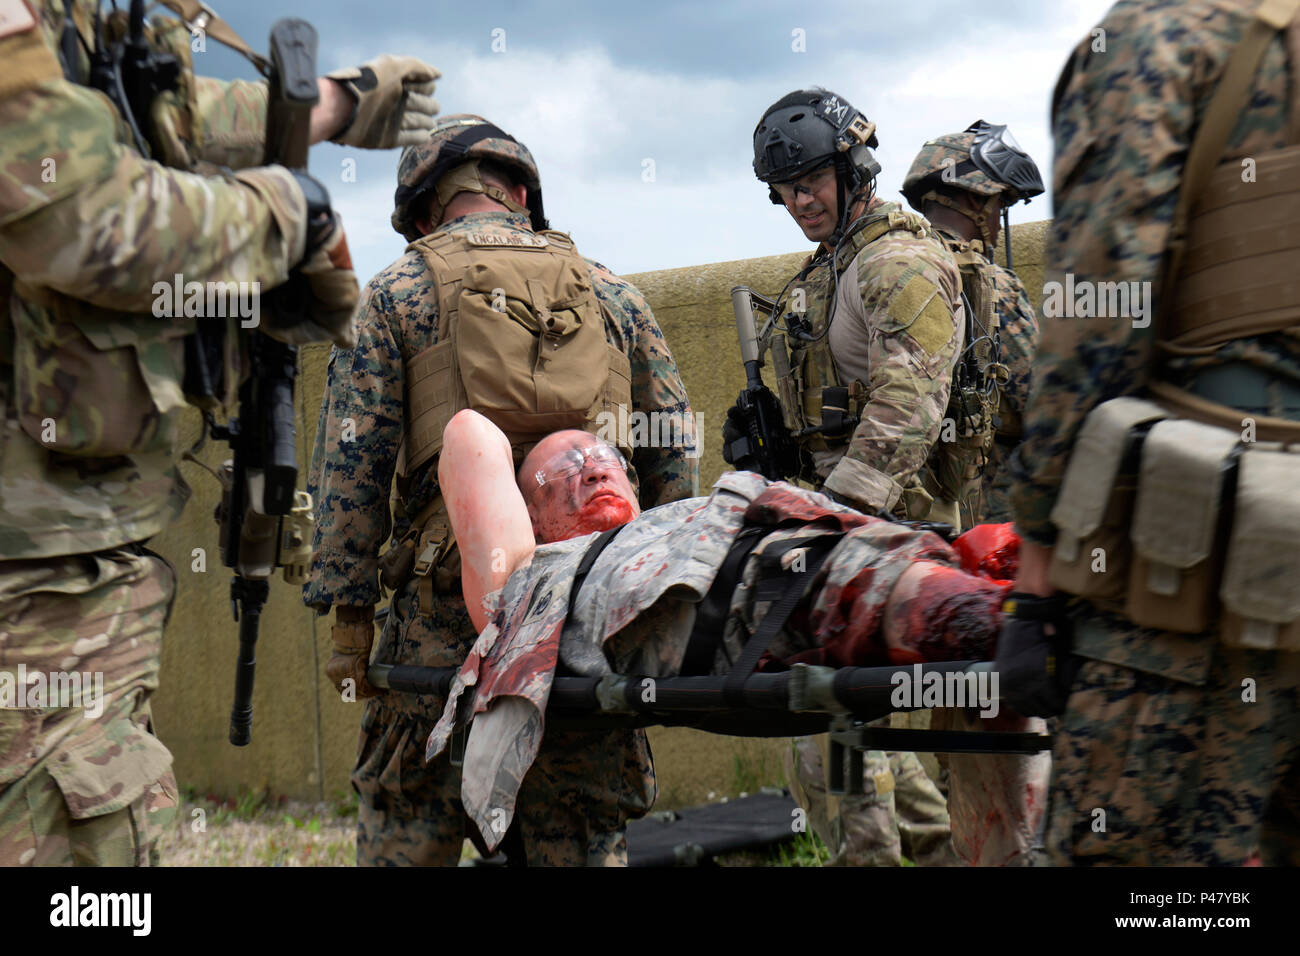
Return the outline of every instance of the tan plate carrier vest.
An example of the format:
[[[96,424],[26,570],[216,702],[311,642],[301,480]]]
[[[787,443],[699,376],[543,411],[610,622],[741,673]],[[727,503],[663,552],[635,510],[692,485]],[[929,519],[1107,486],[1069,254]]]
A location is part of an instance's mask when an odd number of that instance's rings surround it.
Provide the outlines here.
[[[1051,583],[1064,591],[1118,606],[1138,625],[1197,634],[1219,622],[1220,639],[1230,647],[1300,651],[1300,421],[1245,414],[1160,380],[1152,380],[1146,398],[1126,397],[1099,404],[1083,423],[1051,518],[1059,530],[1050,571]],[[1232,341],[1300,327],[1300,295],[1296,291],[1295,264],[1300,253],[1300,144],[1255,155],[1256,181],[1244,181],[1240,162],[1220,162],[1229,136],[1245,106],[1262,56],[1274,35],[1291,25],[1294,52],[1300,0],[1265,0],[1230,58],[1189,154],[1160,289],[1171,308],[1157,310],[1157,347],[1174,355],[1209,354]]]
[[[437,284],[438,342],[416,355],[406,366],[406,430],[397,473],[403,477],[440,454],[444,428],[456,413],[468,407],[486,416],[506,434],[518,463],[546,434],[565,429],[610,432],[611,422],[627,422],[617,407],[631,408],[630,364],[626,354],[608,342],[605,316],[595,295],[590,269],[566,234],[555,231],[530,232],[473,231],[453,234],[436,232],[410,245],[421,254]],[[459,585],[459,559],[441,495],[414,519],[411,533],[382,559],[385,586],[399,588],[411,571],[421,578],[421,611],[430,613],[433,590],[452,591]],[[631,461],[626,435],[609,435]]]

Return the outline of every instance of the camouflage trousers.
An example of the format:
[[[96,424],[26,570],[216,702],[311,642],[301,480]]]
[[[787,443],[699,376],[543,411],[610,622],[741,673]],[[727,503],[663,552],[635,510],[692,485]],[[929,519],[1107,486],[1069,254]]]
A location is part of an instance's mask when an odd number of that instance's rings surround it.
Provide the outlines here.
[[[446,751],[428,764],[424,759],[425,744],[446,702],[441,696],[388,693],[366,702],[352,783],[359,796],[357,855],[358,865],[454,865],[460,860],[463,842],[473,829],[461,804],[461,774]],[[626,821],[647,813],[657,796],[652,757],[644,731],[561,731],[548,728],[538,758],[523,781],[515,816],[528,866],[626,866]],[[476,638],[461,598],[439,594],[432,617],[420,617],[413,585],[396,596],[375,661],[440,667],[460,665]]]
[[[0,562],[0,865],[147,865],[156,862],[156,840],[175,817],[178,793],[167,748],[153,735],[148,700],[158,684],[162,635],[175,590],[174,572],[160,557],[127,549],[40,560]]]
[[[791,781],[797,803],[807,811],[809,823],[831,852],[830,866],[899,866],[904,855],[921,865],[950,865],[956,862],[951,846],[948,814],[944,799],[914,753],[871,751],[863,753],[863,794],[833,797],[828,794],[822,743],[826,738],[796,737],[786,755],[786,777]]]
[[[1264,865],[1300,865],[1300,654],[1237,650],[1217,645],[1212,653],[1206,685],[1197,686],[1097,660],[1085,661],[1076,679],[1055,741],[1047,846],[1056,865],[1241,865],[1258,849]]]

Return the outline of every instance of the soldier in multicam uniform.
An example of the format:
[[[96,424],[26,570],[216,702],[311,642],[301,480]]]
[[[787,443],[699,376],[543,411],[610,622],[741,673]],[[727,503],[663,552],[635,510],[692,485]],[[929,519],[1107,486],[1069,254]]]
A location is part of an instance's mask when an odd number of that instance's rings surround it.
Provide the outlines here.
[[[998,338],[997,361],[1007,367],[1007,381],[999,383],[998,421],[988,459],[975,488],[962,500],[962,525],[1011,521],[1007,493],[1011,478],[1005,464],[1021,435],[1021,423],[1029,389],[1029,370],[1038,335],[1038,321],[1022,282],[1011,269],[997,263],[993,255],[999,239],[1001,213],[1011,205],[1043,193],[1041,178],[1032,160],[1018,148],[1006,128],[978,121],[962,132],[928,140],[912,163],[901,190],[911,207],[926,216],[955,256],[966,286],[968,273],[973,285],[983,279],[992,289],[967,294],[977,311],[995,317],[997,328],[978,329],[978,335]]]
[[[292,327],[265,315],[262,330],[288,341],[352,341],[350,317],[357,293],[341,229],[326,206],[309,222],[306,194],[325,195],[310,177],[272,166],[219,173],[213,163],[248,168],[261,161],[266,84],[224,83],[191,76],[185,56],[180,88],[143,128],[155,155],[186,170],[178,174],[137,154],[125,122],[85,82],[97,2],[78,2],[68,23],[62,1],[0,1],[0,283],[6,315],[0,331],[0,666],[0,864],[145,864],[156,861],[156,838],[174,812],[178,795],[169,752],[151,731],[149,697],[157,686],[161,639],[176,580],[169,565],[143,545],[178,515],[189,492],[176,468],[184,366],[180,344],[195,320],[157,318],[155,281],[181,273],[188,279],[281,284],[295,267],[308,278],[315,301],[309,326]],[[357,146],[392,147],[392,113],[405,114],[404,76],[430,91],[436,72],[412,59],[358,95],[355,122],[343,132],[353,105],[341,86],[321,80],[323,100],[311,119],[314,140],[333,135]],[[102,680],[102,699],[83,686],[80,700],[33,699],[38,684],[15,688],[22,673],[63,682],[71,671]],[[172,50],[189,49],[190,30],[178,21],[157,21],[151,34],[184,38]]]
[[[1296,1],[1196,0],[1178,4],[1149,1],[1118,3],[1072,54],[1058,82],[1053,104],[1055,211],[1048,249],[1043,319],[1023,444],[1014,458],[1013,510],[1024,541],[1017,592],[998,648],[1003,690],[1023,713],[1064,712],[1053,755],[1048,848],[1057,864],[1240,865],[1258,848],[1264,864],[1300,864],[1300,606],[1297,602],[1300,463],[1300,340],[1294,284],[1274,281],[1294,265],[1297,131],[1296,52],[1300,46]],[[1100,281],[1114,282],[1158,308],[1097,309]],[[1063,307],[1051,298],[1067,287],[1074,293]],[[1055,590],[1083,596],[1062,607]],[[1073,659],[1060,643],[1072,626]],[[1033,677],[1051,667],[1062,679]]]
[[[821,89],[792,92],[767,109],[754,132],[754,172],[818,248],[779,297],[787,311],[770,339],[784,424],[802,444],[803,476],[836,500],[866,512],[958,524],[957,487],[939,483],[948,450],[939,441],[955,364],[964,343],[960,277],[953,258],[925,220],[873,195],[879,167],[869,149],[877,144],[874,124],[837,95]],[[901,850],[894,807],[901,802],[913,854],[938,862],[949,858],[947,816],[942,799],[913,753],[893,756],[874,750],[867,755],[863,798],[852,798],[860,810],[841,819],[858,821],[829,839],[835,859],[853,863],[898,863]],[[814,821],[834,816],[822,808],[822,756],[811,739],[795,742],[793,779],[802,782]],[[729,417],[727,437],[743,433]]]
[[[376,655],[378,662],[436,666],[459,665],[477,637],[460,592],[459,561],[438,484],[437,464],[443,428],[458,409],[473,406],[502,424],[519,456],[554,427],[605,428],[611,420],[629,422],[628,408],[694,421],[676,365],[646,302],[634,288],[599,264],[579,257],[566,235],[545,229],[538,170],[526,147],[478,116],[453,116],[441,121],[428,142],[404,153],[392,225],[412,243],[403,256],[372,279],[364,291],[355,349],[333,352],[313,458],[311,490],[319,505],[314,557],[303,600],[323,613],[335,606],[334,655],[326,669],[341,691],[373,696],[366,679],[381,566],[385,585],[395,591]],[[423,745],[444,705],[440,699],[389,693],[367,701],[353,783],[360,796],[357,861],[364,864],[455,864],[468,831],[460,799],[460,773],[445,756],[426,765]],[[551,734],[519,800],[521,833],[529,864],[621,864],[626,861],[625,820],[648,810],[656,795],[652,763],[643,731]],[[647,505],[694,495],[699,470],[692,447],[626,447]],[[395,471],[399,512],[390,524],[388,496]],[[381,561],[379,551],[392,528],[394,542]]]

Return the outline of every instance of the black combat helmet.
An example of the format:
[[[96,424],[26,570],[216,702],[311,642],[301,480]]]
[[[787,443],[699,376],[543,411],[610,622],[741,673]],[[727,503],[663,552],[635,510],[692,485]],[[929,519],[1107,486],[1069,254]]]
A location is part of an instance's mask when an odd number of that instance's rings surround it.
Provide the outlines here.
[[[821,87],[788,93],[766,110],[754,131],[754,170],[758,179],[770,185],[789,182],[830,164],[836,168],[839,198],[839,221],[832,243],[843,233],[854,196],[870,192],[881,169],[869,148],[878,145],[875,125],[843,98]],[[769,188],[769,198],[773,204],[784,204],[775,189]]]
[[[757,178],[768,184],[790,182],[837,159],[842,159],[842,171],[848,173],[852,181],[847,184],[854,190],[868,184],[881,171],[868,147],[877,146],[876,127],[847,101],[828,90],[816,88],[789,93],[767,109],[754,132],[754,170]],[[779,204],[780,200],[773,191],[772,201]]]

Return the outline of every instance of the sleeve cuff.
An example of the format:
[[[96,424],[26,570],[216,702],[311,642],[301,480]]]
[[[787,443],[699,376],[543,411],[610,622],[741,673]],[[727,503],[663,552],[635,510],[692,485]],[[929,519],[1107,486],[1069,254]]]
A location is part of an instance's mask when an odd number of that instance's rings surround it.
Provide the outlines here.
[[[903,494],[903,487],[891,477],[845,455],[834,467],[824,483],[824,487],[849,500],[866,504],[872,511],[891,512]]]

